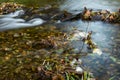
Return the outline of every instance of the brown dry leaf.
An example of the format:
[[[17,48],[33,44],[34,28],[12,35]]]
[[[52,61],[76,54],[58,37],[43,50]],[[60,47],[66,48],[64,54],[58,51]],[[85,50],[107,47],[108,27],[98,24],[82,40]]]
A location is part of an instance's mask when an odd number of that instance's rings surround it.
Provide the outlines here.
[[[53,75],[52,80],[65,80],[63,76],[60,74],[54,76]]]

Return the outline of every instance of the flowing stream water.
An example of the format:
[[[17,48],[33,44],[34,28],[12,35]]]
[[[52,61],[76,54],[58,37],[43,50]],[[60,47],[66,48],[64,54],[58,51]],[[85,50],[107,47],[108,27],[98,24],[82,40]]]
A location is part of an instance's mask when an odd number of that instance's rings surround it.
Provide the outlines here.
[[[94,73],[94,74],[98,79],[99,80],[109,80],[111,77],[111,80],[120,80],[120,44],[120,25],[118,24],[112,24],[101,22],[84,22],[80,20],[76,20],[78,21],[71,21],[59,23],[52,24],[55,25],[56,25],[58,29],[62,30],[60,31],[65,31],[69,32],[73,31],[73,28],[75,28],[78,30],[86,31],[86,27],[87,29],[88,27],[87,32],[91,31],[93,32],[92,37],[92,39],[97,45],[101,50],[103,54],[102,55],[92,54],[92,53],[87,55],[87,56],[82,57],[83,65],[85,67],[89,70]],[[85,7],[90,8],[95,10],[104,9],[102,10],[117,11],[120,7],[120,0],[84,0],[64,0],[59,3],[61,3],[59,7],[62,10],[66,10],[73,13],[73,11],[77,10],[79,11]],[[31,21],[29,21],[26,23],[24,23],[24,20],[20,21],[22,20],[15,19],[19,21],[17,22],[13,22],[10,24],[9,25],[6,29],[10,28],[12,26],[17,23],[17,24],[19,23],[20,25],[15,25],[17,26],[13,28],[20,27],[27,27],[32,24]],[[72,43],[72,47],[79,50],[82,48],[81,44],[78,42],[76,41]],[[45,22],[40,19],[37,19],[37,21],[41,22],[41,25],[43,22]],[[82,52],[87,52],[86,48],[83,48]],[[6,27],[6,24],[1,23],[0,26],[4,26],[5,25]],[[48,3],[44,1],[45,2],[44,4],[46,5],[50,3],[48,1]],[[0,21],[3,21],[3,18],[1,18],[0,18],[1,19]],[[43,1],[41,0],[40,0],[39,3]],[[13,19],[12,17],[9,19]],[[5,20],[9,20],[7,19],[6,19],[4,18]],[[22,25],[23,23],[26,25]],[[52,3],[55,2],[54,0]],[[4,30],[5,28],[5,26],[3,29]],[[0,28],[1,29],[2,31],[2,28]],[[39,23],[38,25],[40,25]],[[35,26],[34,24],[33,26]]]
[[[85,66],[89,68],[88,69],[94,73],[97,78],[98,76],[98,80],[109,80],[111,77],[111,80],[120,80],[120,67],[119,69],[120,63],[120,25],[116,24],[112,24],[101,22],[84,22],[80,20],[77,21],[64,23],[64,29],[68,29],[69,30],[74,26],[79,30],[87,31],[86,30],[87,26],[88,27],[88,31],[93,31],[93,35],[92,36],[93,41],[97,43],[98,47],[102,50],[103,54],[100,56],[93,54],[91,54],[82,58],[84,67]],[[120,7],[120,1],[118,0],[85,0],[66,0],[60,7],[61,10],[66,10],[70,12],[77,10],[79,11],[85,7],[95,10],[108,10],[112,12],[113,11],[117,11]],[[74,46],[78,48],[80,47],[78,43],[74,43],[73,47]]]

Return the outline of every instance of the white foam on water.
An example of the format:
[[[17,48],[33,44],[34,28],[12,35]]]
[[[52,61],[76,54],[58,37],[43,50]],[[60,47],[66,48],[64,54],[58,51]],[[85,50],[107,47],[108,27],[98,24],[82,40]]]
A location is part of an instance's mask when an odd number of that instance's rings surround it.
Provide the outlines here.
[[[1,24],[0,25],[0,31],[2,31],[12,29],[22,28],[27,27],[37,26],[43,24],[45,21],[39,18],[36,18],[31,20],[27,22],[26,22],[22,19],[16,19],[12,18],[10,19],[5,22]]]
[[[2,23],[13,22],[25,22],[25,20],[23,19],[19,19],[15,18],[17,19],[14,18],[7,17],[0,19],[0,21],[1,25]]]
[[[1,15],[0,18],[0,31],[6,31],[4,30],[14,29],[28,27],[37,26],[43,24],[45,21],[40,18],[35,18],[28,21],[27,22],[23,19],[19,18],[14,18],[16,17],[24,14],[24,11],[22,10],[18,10],[18,11],[5,15]]]
[[[16,17],[24,14],[25,13],[24,10],[17,10],[17,11],[10,13],[6,15],[0,15],[0,17]]]

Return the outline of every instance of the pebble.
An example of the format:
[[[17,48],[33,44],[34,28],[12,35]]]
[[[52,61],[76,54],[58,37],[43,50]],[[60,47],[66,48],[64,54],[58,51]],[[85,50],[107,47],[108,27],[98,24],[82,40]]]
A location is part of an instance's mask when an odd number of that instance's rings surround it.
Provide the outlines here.
[[[112,41],[114,38],[115,37],[111,37]]]
[[[77,66],[76,69],[77,72],[83,73],[83,69],[81,67]]]
[[[13,50],[10,48],[6,48],[3,50],[8,51]]]
[[[93,49],[93,53],[95,53],[99,55],[102,55],[102,51],[101,50],[97,48],[98,49]]]
[[[72,67],[76,65],[75,64],[79,65],[82,64],[82,60],[81,59],[75,60],[77,59],[73,59],[73,62],[72,60],[71,65]]]
[[[12,36],[14,37],[18,37],[21,36],[17,33],[16,33]]]

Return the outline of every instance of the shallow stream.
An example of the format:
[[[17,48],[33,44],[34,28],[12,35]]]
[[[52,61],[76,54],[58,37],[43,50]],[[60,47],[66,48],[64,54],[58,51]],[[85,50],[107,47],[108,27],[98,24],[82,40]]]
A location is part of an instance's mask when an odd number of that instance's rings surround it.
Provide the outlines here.
[[[90,31],[92,31],[93,32],[92,37],[92,39],[97,45],[102,52],[103,54],[101,55],[93,54],[87,50],[86,46],[83,47],[83,50],[82,47],[81,42],[77,41],[74,41],[71,43],[73,48],[79,52],[82,48],[82,52],[89,52],[89,54],[83,57],[82,56],[83,66],[85,67],[95,75],[98,79],[99,80],[109,80],[111,77],[111,80],[120,80],[120,43],[120,25],[118,24],[112,24],[98,21],[92,22],[84,22],[80,20],[76,20],[78,21],[71,21],[59,23],[50,23],[46,25],[53,25],[57,27],[60,31],[71,33],[73,30],[73,28],[86,32],[86,28],[88,33]],[[47,2],[40,0],[39,1],[38,5],[43,2],[46,5],[57,2],[59,5],[60,10],[66,10],[72,13],[75,11],[80,11],[85,7],[95,10],[107,10],[112,11],[110,12],[117,11],[120,7],[120,1],[118,0],[94,0],[96,1],[90,0],[64,0],[60,2],[56,0],[57,1],[49,2],[47,4]],[[0,20],[3,21],[3,19],[7,21],[3,24],[0,24],[0,28],[2,25],[3,29],[2,27],[0,31],[4,30],[8,30],[11,27],[12,29],[20,27],[32,27],[28,25],[30,25],[36,26],[37,22],[36,21],[35,25],[30,21],[26,22],[24,20],[20,19],[16,19],[14,21],[10,22],[9,21],[7,22],[8,19],[14,19],[11,17],[1,17]],[[44,23],[45,22],[40,19],[37,19],[38,23]],[[12,27],[13,25],[15,25],[17,26]],[[32,3],[28,5],[33,5]],[[16,25],[19,23],[21,25]],[[23,2],[23,3],[27,4],[24,2]],[[19,21],[17,22],[16,20],[17,20]],[[41,24],[37,24],[39,25]]]

